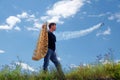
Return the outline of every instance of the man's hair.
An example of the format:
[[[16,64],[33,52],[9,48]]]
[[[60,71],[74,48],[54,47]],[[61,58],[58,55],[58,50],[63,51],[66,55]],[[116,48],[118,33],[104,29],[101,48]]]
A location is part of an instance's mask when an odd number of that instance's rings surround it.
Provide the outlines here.
[[[56,25],[56,23],[50,23],[49,26],[49,30],[51,27],[52,26]]]

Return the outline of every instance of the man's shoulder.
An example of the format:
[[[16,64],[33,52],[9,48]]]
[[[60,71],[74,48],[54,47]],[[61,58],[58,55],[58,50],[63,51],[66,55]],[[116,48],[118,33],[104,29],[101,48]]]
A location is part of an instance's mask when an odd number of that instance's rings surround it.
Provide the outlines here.
[[[48,31],[48,34],[51,34],[53,32]]]
[[[48,34],[54,34],[52,32],[48,31]]]

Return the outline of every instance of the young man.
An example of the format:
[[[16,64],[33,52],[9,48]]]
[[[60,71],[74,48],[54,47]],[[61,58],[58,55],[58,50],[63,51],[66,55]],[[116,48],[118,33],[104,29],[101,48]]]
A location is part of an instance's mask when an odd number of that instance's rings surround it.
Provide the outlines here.
[[[58,59],[57,58],[55,50],[56,50],[56,43],[55,45],[56,41],[56,37],[53,33],[56,29],[56,23],[51,23],[49,24],[48,37],[48,51],[45,57],[44,58],[43,70],[46,72],[48,69],[49,61],[51,60],[54,64],[57,69],[58,73],[60,76],[62,80],[66,79],[65,78],[64,74],[62,70],[61,65]]]

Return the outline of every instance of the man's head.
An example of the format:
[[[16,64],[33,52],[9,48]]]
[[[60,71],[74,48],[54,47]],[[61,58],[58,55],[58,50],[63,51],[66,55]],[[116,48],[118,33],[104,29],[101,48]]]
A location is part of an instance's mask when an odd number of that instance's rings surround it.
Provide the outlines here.
[[[56,30],[56,23],[50,23],[49,26],[49,30],[54,31]]]

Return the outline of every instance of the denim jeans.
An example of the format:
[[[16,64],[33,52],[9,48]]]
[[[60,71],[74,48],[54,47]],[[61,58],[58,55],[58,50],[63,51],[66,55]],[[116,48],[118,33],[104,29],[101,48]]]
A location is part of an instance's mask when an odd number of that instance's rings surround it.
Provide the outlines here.
[[[60,65],[60,63],[58,59],[57,58],[56,54],[53,50],[49,49],[48,50],[48,51],[45,57],[44,58],[44,62],[43,67],[44,71],[45,69],[46,71],[49,64],[50,59],[54,64],[56,67]]]
[[[50,49],[48,49],[48,51],[45,57],[44,58],[43,70],[46,71],[48,70],[49,61],[51,60],[54,64],[60,76],[64,78],[65,77],[61,67],[61,65],[58,59],[57,58],[56,52]],[[64,79],[63,78],[63,80],[64,80]]]

